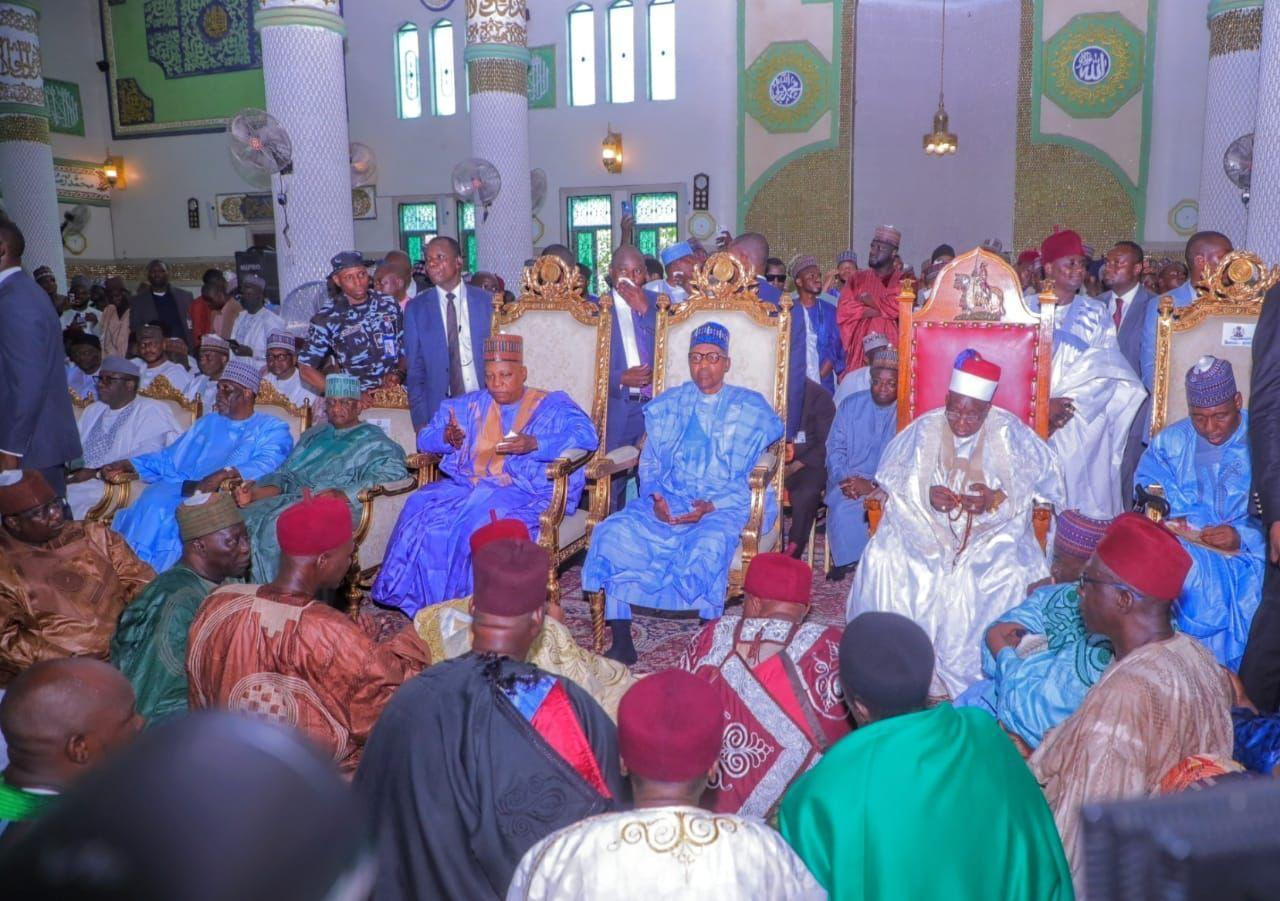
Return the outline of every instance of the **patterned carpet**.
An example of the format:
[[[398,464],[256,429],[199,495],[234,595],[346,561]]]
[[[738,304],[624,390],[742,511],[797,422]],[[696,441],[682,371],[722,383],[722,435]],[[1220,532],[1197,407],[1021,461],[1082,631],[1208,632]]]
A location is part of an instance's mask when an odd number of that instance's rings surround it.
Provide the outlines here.
[[[639,660],[632,668],[636,673],[649,673],[675,665],[690,639],[699,629],[697,616],[647,615],[642,611],[635,611],[632,629]],[[839,582],[827,582],[822,569],[824,535],[819,531],[814,559],[817,570],[814,574],[812,603],[808,620],[842,625],[852,574]],[[591,627],[589,606],[582,594],[580,580],[582,559],[580,555],[562,571],[561,580],[566,622],[580,645],[589,648],[591,644]],[[406,618],[398,611],[376,607],[366,599],[361,610],[376,622],[376,634],[380,640],[387,638],[406,624]],[[740,598],[732,603],[740,605]]]

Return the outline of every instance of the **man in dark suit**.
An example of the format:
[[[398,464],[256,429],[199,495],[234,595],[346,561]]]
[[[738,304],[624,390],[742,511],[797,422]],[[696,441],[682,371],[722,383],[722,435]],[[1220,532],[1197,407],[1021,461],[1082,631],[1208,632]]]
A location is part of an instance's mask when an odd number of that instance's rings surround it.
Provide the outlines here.
[[[657,311],[656,298],[643,289],[646,267],[643,255],[634,246],[622,245],[613,252],[609,273],[612,290],[598,300],[611,306],[611,346],[608,406],[606,428],[606,450],[628,445],[636,445],[645,431],[644,410],[653,393],[653,360]],[[624,507],[625,479],[615,478],[612,483],[613,509]]]
[[[1253,335],[1251,387],[1249,401],[1249,436],[1252,470],[1253,489],[1268,536],[1268,554],[1261,602],[1254,616],[1239,672],[1246,694],[1261,712],[1274,712],[1280,705],[1280,290],[1280,285],[1268,291]]]
[[[148,287],[144,288],[133,297],[130,309],[130,329],[136,334],[142,326],[153,322],[161,325],[166,338],[180,338],[191,349],[193,345],[190,329],[190,309],[193,298],[189,292],[170,284],[167,265],[159,259],[150,261],[147,268]]]
[[[82,451],[68,389],[60,320],[45,291],[21,269],[25,240],[19,226],[5,219],[0,222],[0,311],[5,323],[0,329],[0,470],[39,469],[59,497],[65,494],[65,463],[81,456]]]
[[[801,426],[795,437],[793,459],[787,466],[785,482],[792,510],[791,524],[787,534],[788,550],[794,558],[802,558],[806,549],[810,532],[822,502],[827,480],[826,459],[826,443],[836,412],[832,396],[820,383],[806,379]]]
[[[788,377],[786,434],[788,439],[793,439],[800,428],[806,377],[806,349],[804,317],[793,308],[791,320],[791,332]],[[769,254],[769,246],[766,238],[758,233],[745,233],[731,240],[727,250],[756,273],[758,295],[761,300],[776,306],[780,304],[783,293],[781,289],[764,278]]]
[[[1142,359],[1154,337],[1145,329],[1149,305],[1157,303],[1157,298],[1141,284],[1143,249],[1132,241],[1120,241],[1106,254],[1102,274],[1103,282],[1110,288],[1098,299],[1106,305],[1113,323],[1117,324],[1117,335],[1121,353],[1137,375],[1142,376]],[[1152,385],[1144,382],[1148,396],[1131,423],[1121,467],[1121,487],[1127,502],[1132,493],[1134,473],[1143,451],[1150,419]]]
[[[406,388],[409,393],[412,421],[418,431],[429,423],[443,400],[482,388],[485,383],[481,348],[489,333],[493,309],[491,293],[462,282],[463,260],[458,243],[452,238],[441,236],[428,243],[424,253],[428,274],[434,287],[426,289],[411,300],[405,310],[404,343],[407,371]]]

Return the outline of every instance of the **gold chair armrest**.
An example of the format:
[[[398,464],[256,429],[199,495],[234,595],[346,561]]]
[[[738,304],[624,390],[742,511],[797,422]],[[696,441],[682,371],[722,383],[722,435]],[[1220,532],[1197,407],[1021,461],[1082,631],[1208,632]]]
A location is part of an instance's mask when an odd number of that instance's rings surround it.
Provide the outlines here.
[[[766,488],[769,482],[776,474],[781,458],[779,454],[767,449],[761,456],[749,475],[749,485],[753,490]]]
[[[440,477],[439,465],[443,457],[437,453],[421,452],[408,455],[406,459],[406,469],[416,473],[416,484],[419,486],[438,481]]]
[[[639,464],[640,449],[632,445],[625,445],[608,452],[603,456],[594,461],[587,471],[587,478],[595,480],[616,474],[633,468]]]
[[[108,476],[101,473],[99,477],[108,485],[118,485],[140,480],[140,477],[136,471],[131,470],[120,472]]]
[[[389,497],[396,496],[410,492],[418,487],[416,479],[411,477],[407,477],[395,481],[377,485],[361,490],[357,493],[357,500],[363,504],[368,504],[378,497]]]
[[[566,451],[559,457],[548,464],[546,468],[546,475],[548,479],[554,479],[571,474],[586,465],[591,456],[592,451],[584,449],[571,449]]]

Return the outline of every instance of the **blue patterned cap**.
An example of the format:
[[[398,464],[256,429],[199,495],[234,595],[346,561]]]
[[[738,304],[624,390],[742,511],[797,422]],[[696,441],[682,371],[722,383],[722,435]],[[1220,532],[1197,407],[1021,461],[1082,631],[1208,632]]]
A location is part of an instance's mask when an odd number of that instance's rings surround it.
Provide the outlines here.
[[[835,258],[835,262],[837,266],[844,262],[850,262],[857,266],[858,261],[856,252],[852,250],[845,250],[838,253]]]
[[[325,389],[324,393],[326,398],[345,399],[359,399],[361,395],[361,388],[359,379],[344,372],[327,374],[325,380]]]
[[[707,322],[694,330],[691,336],[690,349],[701,344],[708,344],[720,347],[727,355],[729,347],[729,332],[726,327],[716,322]]]
[[[261,378],[259,366],[240,359],[232,359],[227,363],[218,381],[230,381],[247,389],[255,394],[259,391]]]
[[[694,251],[689,242],[682,241],[668,246],[661,251],[659,255],[662,263],[664,267],[669,265],[673,262],[688,256],[692,256]]]
[[[1207,355],[1201,357],[1186,373],[1186,388],[1188,405],[1192,407],[1206,408],[1220,405],[1233,400],[1238,391],[1231,364],[1226,360]]]

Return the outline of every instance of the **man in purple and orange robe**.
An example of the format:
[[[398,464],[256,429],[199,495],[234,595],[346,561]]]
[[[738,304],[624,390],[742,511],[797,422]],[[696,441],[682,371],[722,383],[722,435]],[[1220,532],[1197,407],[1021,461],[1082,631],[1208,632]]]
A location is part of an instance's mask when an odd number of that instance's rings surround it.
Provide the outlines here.
[[[793,781],[809,769],[829,747],[849,732],[851,725],[839,682],[838,663],[841,629],[804,621],[810,602],[812,571],[808,565],[784,553],[758,554],[749,565],[744,586],[746,596],[742,614],[731,613],[706,626],[691,642],[679,665],[715,685],[723,698],[727,722],[717,771],[710,780],[702,804],[713,811],[770,817]]]
[[[544,623],[549,553],[526,539],[504,538],[486,543],[475,552],[471,652],[435,665],[404,685],[382,714],[356,775],[355,787],[364,794],[373,818],[379,852],[378,882],[372,897],[378,901],[425,898],[491,899],[504,897],[522,855],[540,839],[585,817],[625,807],[629,797],[620,771],[617,731],[606,713],[585,691],[569,680],[547,673],[525,660]]]
[[[444,400],[430,422],[418,435],[418,451],[444,455],[439,467],[448,478],[422,487],[408,499],[388,543],[386,556],[372,591],[373,600],[382,605],[397,607],[411,617],[425,606],[469,595],[472,589],[470,535],[489,521],[491,511],[501,518],[520,520],[536,539],[541,515],[551,503],[554,484],[546,475],[547,465],[570,450],[595,450],[599,440],[590,418],[564,392],[548,392],[526,386],[527,371],[523,365],[523,345],[520,336],[494,335],[484,341],[485,388]],[[585,481],[581,468],[569,476],[566,509],[575,510]]]

